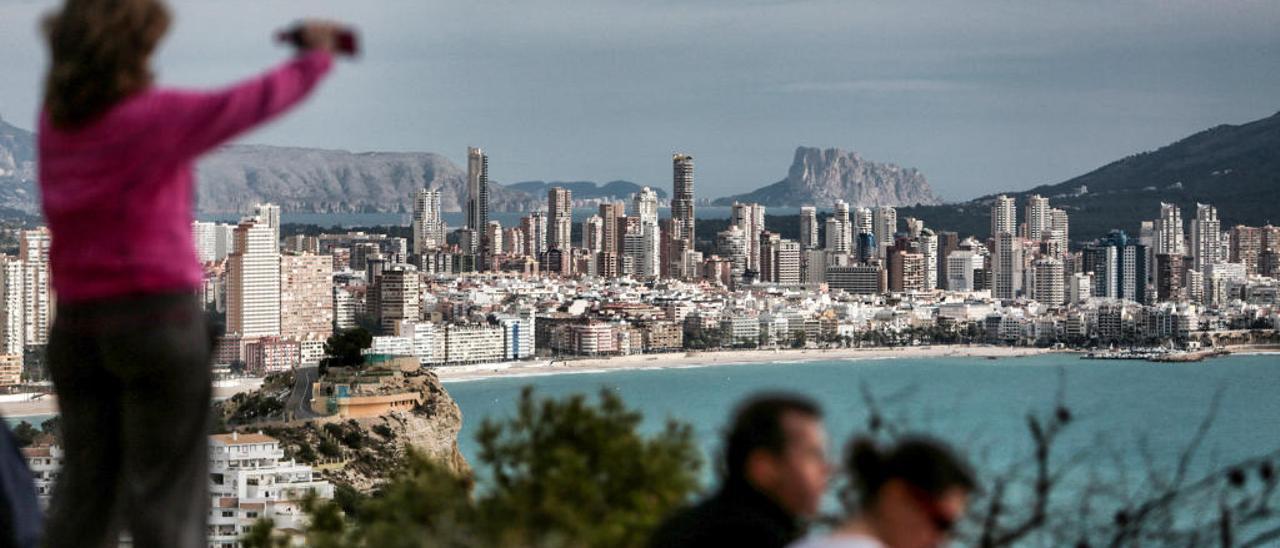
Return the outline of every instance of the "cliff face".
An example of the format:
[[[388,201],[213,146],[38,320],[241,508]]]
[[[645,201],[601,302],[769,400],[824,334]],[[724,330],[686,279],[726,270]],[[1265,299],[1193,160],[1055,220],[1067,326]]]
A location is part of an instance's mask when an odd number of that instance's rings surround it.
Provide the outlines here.
[[[377,212],[411,212],[414,193],[422,187],[442,190],[441,204],[444,211],[462,211],[466,198],[466,173],[443,156],[432,153],[353,153],[344,151],[250,145],[226,146],[201,161],[197,166],[198,192],[197,206],[200,211],[210,213],[242,212],[259,202],[267,201],[280,205],[284,211],[328,213]],[[537,208],[540,198],[490,182],[490,209],[497,211],[521,211]]]
[[[10,125],[0,118],[0,215],[7,217],[35,214],[38,208],[37,193],[35,186],[35,144],[34,135],[30,132]]]
[[[735,202],[753,202],[776,207],[794,207],[809,205],[830,208],[836,200],[844,200],[852,206],[870,206],[879,205],[902,206],[940,203],[922,173],[913,168],[902,168],[896,165],[865,160],[858,153],[836,149],[821,149],[809,147],[798,147],[786,179],[748,193],[715,200],[715,205],[729,205]]]
[[[412,211],[413,196],[419,188],[435,188],[442,191],[442,208],[446,211],[461,211],[466,199],[466,172],[443,156],[432,153],[353,153],[345,151],[254,145],[224,146],[197,163],[197,209],[204,213],[243,213],[256,203],[269,202],[280,205],[284,211],[324,213],[399,213]],[[11,216],[10,209],[28,215],[37,214],[39,208],[36,184],[36,146],[34,133],[0,121],[0,215]],[[521,211],[537,209],[546,196],[535,196],[490,182],[490,209],[496,211]]]
[[[462,425],[461,410],[434,373],[425,372],[384,382],[383,388],[389,392],[420,391],[424,396],[423,403],[408,411],[393,411],[377,417],[354,419],[331,417],[302,421],[278,421],[288,399],[293,381],[292,377],[270,378],[259,391],[215,404],[215,412],[231,422],[231,428],[243,431],[260,431],[279,440],[287,457],[318,467],[326,479],[368,494],[390,479],[400,461],[410,449],[444,464],[459,475],[470,475],[470,468],[458,447],[458,434]],[[248,407],[267,411],[251,420],[244,420]]]

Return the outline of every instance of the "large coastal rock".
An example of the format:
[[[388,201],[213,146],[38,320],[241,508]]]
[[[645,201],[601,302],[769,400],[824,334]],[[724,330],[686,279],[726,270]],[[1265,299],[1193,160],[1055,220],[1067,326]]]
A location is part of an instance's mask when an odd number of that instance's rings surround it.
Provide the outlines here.
[[[809,147],[798,147],[786,179],[749,193],[726,197],[715,201],[715,205],[729,205],[736,201],[779,207],[795,207],[807,205],[830,208],[836,200],[844,200],[852,206],[888,205],[892,206],[927,205],[940,203],[922,173],[913,168],[903,168],[893,164],[875,162],[863,159],[858,153],[834,148],[824,149]]]
[[[367,494],[373,492],[391,478],[402,458],[411,450],[443,464],[459,475],[470,475],[470,467],[459,450],[458,435],[462,425],[462,411],[433,372],[421,373],[383,380],[380,389],[390,393],[418,391],[423,394],[422,403],[409,410],[391,411],[376,417],[344,419],[337,417],[289,421],[280,421],[294,381],[291,375],[270,376],[259,390],[236,396],[215,405],[214,414],[221,417],[229,429],[248,432],[260,431],[279,440],[286,456],[317,467],[326,479]]]

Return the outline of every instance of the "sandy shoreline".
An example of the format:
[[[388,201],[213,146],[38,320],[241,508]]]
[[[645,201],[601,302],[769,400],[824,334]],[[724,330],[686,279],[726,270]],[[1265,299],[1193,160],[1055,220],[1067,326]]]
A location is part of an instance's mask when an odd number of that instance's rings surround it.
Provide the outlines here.
[[[826,360],[949,357],[986,357],[1001,358],[1037,355],[1064,350],[982,345],[934,345],[929,346],[888,348],[741,350],[703,352],[679,352],[562,360],[558,360],[549,366],[546,359],[523,363],[491,364],[472,366],[443,367],[434,369],[444,383],[502,378],[539,376],[563,374],[700,367],[778,362],[785,363]],[[0,402],[0,415],[12,419],[52,415],[57,413],[56,395],[47,395],[33,401]],[[241,387],[215,387],[215,397],[225,397],[257,387],[251,383]]]
[[[739,350],[705,352],[679,352],[579,359],[555,361],[552,366],[543,359],[526,364],[503,364],[496,366],[443,367],[434,369],[444,383],[498,378],[537,376],[573,373],[588,373],[637,370],[701,367],[727,365],[770,363],[792,363],[808,361],[865,359],[986,357],[995,358],[1018,357],[1070,351],[1066,350],[980,345],[935,345],[931,346],[884,348],[818,349]]]
[[[933,345],[929,346],[886,348],[819,349],[743,350],[703,352],[679,352],[562,360],[556,360],[552,366],[545,359],[524,363],[490,364],[474,366],[443,367],[434,369],[444,383],[579,373],[599,373],[620,371],[666,369],[769,363],[785,364],[811,361],[914,358],[1008,358],[1058,353],[1075,353],[1080,351],[1069,349],[1051,349],[982,345]],[[35,401],[13,402],[0,402],[0,414],[7,418],[39,417],[56,413],[56,396],[49,395]],[[1269,354],[1280,353],[1280,345],[1241,345],[1230,347],[1234,355]],[[215,397],[226,397],[249,388],[220,388],[215,389]]]

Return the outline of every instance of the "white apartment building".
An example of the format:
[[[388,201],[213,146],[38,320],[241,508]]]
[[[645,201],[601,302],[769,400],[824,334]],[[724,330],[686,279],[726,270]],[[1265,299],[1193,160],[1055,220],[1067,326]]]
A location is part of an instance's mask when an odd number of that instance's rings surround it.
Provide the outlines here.
[[[357,326],[356,319],[357,313],[360,303],[363,303],[363,299],[353,295],[350,289],[346,287],[335,286],[332,291],[332,295],[334,315],[334,330],[344,330],[353,328]]]
[[[727,315],[720,320],[722,343],[727,346],[733,345],[754,344],[758,343],[760,332],[760,323],[758,319],[741,315]]]
[[[1048,198],[1035,194],[1027,198],[1026,215],[1027,233],[1026,237],[1030,240],[1037,242],[1042,240],[1046,231],[1051,230],[1052,226],[1049,202]]]
[[[412,228],[413,234],[413,253],[419,255],[426,251],[445,244],[445,226],[441,216],[441,195],[439,190],[424,189],[420,189],[415,196]]]
[[[415,356],[415,342],[412,337],[387,335],[389,336],[373,336],[371,339],[371,346],[363,351],[362,354],[375,355],[406,356]]]
[[[25,347],[25,291],[26,269],[22,261],[14,257],[0,254],[0,353],[23,356]]]
[[[64,462],[64,450],[59,446],[38,446],[23,448],[21,451],[28,467],[32,473],[38,502],[42,508],[47,509],[57,479]]]
[[[234,250],[228,257],[227,277],[227,332],[250,337],[279,335],[281,330],[280,297],[280,256],[276,229],[259,217],[242,221],[235,229]]]
[[[629,231],[626,242],[627,254],[631,256],[634,270],[634,275],[641,278],[656,278],[661,272],[661,242],[659,229],[658,200],[656,193],[648,187],[644,187],[634,197],[634,206],[639,222],[639,231],[634,239]]]
[[[991,237],[996,238],[1001,233],[1017,234],[1016,211],[1015,199],[1002,194],[996,197],[993,201],[991,209]]]
[[[803,250],[813,249],[819,247],[820,232],[817,217],[816,208],[812,206],[804,206],[800,208],[800,229],[799,242]]]
[[[49,260],[50,233],[45,226],[34,229],[22,231],[19,243],[19,260],[25,265],[23,286],[24,298],[24,344],[28,346],[41,346],[47,344],[49,329],[52,317],[52,307],[50,287]]]
[[[1038,302],[1050,305],[1058,305],[1065,302],[1065,287],[1062,261],[1052,257],[1043,257],[1033,263],[1034,276],[1033,297]]]
[[[311,334],[327,337],[333,332],[334,316],[334,301],[332,296],[333,278],[332,255],[299,254],[280,256],[280,294],[281,336],[302,340]]]
[[[974,291],[975,280],[974,271],[984,268],[984,257],[976,252],[968,250],[958,250],[950,253],[945,260],[947,282],[947,286],[950,291],[965,292]]]
[[[380,309],[378,315],[383,331],[389,333],[394,331],[396,323],[403,320],[415,321],[419,319],[420,302],[419,275],[416,268],[411,265],[395,265],[382,272],[377,285],[379,293],[378,305]]]
[[[504,345],[505,341],[505,333],[501,326],[477,324],[473,325],[447,325],[444,329],[444,364],[454,365],[499,362],[503,361],[506,354]]]
[[[438,330],[436,325],[429,322],[402,320],[395,325],[395,335],[409,340],[411,345],[409,354],[417,357],[422,364],[437,362]]]
[[[1023,251],[1021,239],[1011,232],[1003,231],[996,234],[996,247],[993,254],[992,277],[992,294],[995,299],[1011,300],[1017,297],[1022,288],[1023,272]]]
[[[305,530],[308,518],[300,505],[312,493],[321,498],[333,498],[334,488],[309,466],[286,460],[277,440],[262,434],[244,434],[232,433],[209,436],[209,495],[211,499],[208,533],[209,547],[230,548],[238,547],[238,541],[259,519],[266,518],[273,520],[277,529]]]

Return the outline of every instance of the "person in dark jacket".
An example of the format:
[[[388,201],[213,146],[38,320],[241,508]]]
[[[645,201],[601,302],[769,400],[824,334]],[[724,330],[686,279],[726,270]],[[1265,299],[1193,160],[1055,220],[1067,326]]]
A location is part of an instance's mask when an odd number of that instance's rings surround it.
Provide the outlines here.
[[[804,520],[816,513],[830,473],[821,409],[808,398],[787,394],[762,394],[747,400],[736,411],[725,443],[723,484],[713,496],[668,518],[658,529],[650,543],[655,548],[704,546],[784,547],[804,533]]]
[[[34,480],[18,441],[6,425],[0,422],[0,548],[35,548],[41,545],[43,517],[38,501]]]

